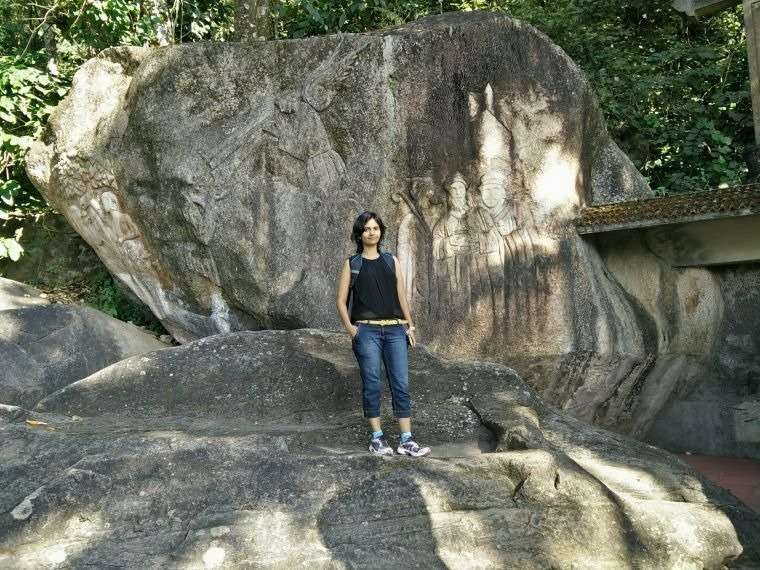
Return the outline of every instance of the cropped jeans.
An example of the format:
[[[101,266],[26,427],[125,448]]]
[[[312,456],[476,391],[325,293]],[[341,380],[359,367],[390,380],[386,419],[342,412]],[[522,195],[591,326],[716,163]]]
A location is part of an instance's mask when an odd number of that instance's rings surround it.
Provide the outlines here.
[[[353,340],[353,350],[359,366],[362,382],[363,410],[365,418],[379,417],[382,392],[381,371],[381,363],[384,364],[387,379],[391,390],[393,411],[396,418],[410,418],[411,407],[408,389],[408,351],[406,331],[403,325],[394,325],[386,326],[357,323],[358,331]]]

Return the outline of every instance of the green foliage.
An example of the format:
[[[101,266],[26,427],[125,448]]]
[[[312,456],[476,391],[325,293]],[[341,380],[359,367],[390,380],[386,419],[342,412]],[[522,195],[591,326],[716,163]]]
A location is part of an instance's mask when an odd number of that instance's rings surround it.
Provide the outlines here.
[[[299,38],[326,33],[345,32],[360,32],[402,24],[432,13],[439,13],[442,4],[435,0],[367,0],[361,1],[339,0],[282,0],[273,6],[278,25],[279,36],[284,37]],[[446,9],[451,9],[451,2],[445,2]]]
[[[116,45],[155,45],[163,28],[175,42],[206,40],[225,40],[231,35],[235,0],[176,0],[158,3],[164,8],[155,13],[152,0],[37,0],[0,0],[0,124],[0,220],[37,213],[48,207],[25,174],[25,156],[32,142],[41,137],[50,112],[68,92],[74,74],[81,64],[104,49]],[[16,237],[6,236],[0,248],[0,256],[16,256],[17,246],[7,246]]]
[[[104,271],[90,283],[90,291],[84,298],[85,303],[119,320],[131,322],[136,325],[144,327],[156,334],[167,334],[160,322],[155,318],[147,307],[134,301],[123,289],[114,282],[112,277]]]
[[[7,219],[9,214],[21,210],[28,212],[44,208],[44,202],[27,177],[24,170],[25,162],[24,157],[33,140],[41,135],[44,124],[53,108],[68,89],[67,81],[60,76],[42,71],[36,64],[40,54],[26,54],[17,56],[0,56],[0,217]]]
[[[740,183],[746,172],[742,155],[744,148],[754,143],[746,46],[741,6],[698,22],[685,20],[666,3],[649,0],[608,3],[595,0],[567,0],[553,3],[551,7],[529,6],[525,1],[511,0],[506,7],[516,16],[532,22],[556,41],[587,73],[599,98],[611,133],[659,194],[703,190],[713,187]]]
[[[24,250],[19,241],[21,237],[21,230],[17,230],[12,238],[0,237],[0,259],[9,259],[12,261],[18,261],[24,252]]]

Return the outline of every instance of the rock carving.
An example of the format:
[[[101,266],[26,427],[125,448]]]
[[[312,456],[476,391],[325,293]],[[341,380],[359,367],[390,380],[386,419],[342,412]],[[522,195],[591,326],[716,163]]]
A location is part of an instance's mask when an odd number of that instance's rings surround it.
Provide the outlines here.
[[[345,224],[365,208],[381,212],[389,228],[388,245],[403,255],[413,311],[427,346],[455,358],[500,361],[516,367],[554,406],[567,406],[579,417],[643,438],[675,390],[685,393],[697,383],[721,325],[723,293],[707,271],[678,272],[664,265],[633,237],[625,241],[624,256],[578,236],[573,224],[580,208],[594,199],[617,200],[651,196],[645,180],[609,137],[591,86],[565,53],[530,26],[496,13],[448,13],[377,33],[312,38],[304,41],[212,44],[110,50],[82,66],[69,96],[50,117],[49,134],[28,153],[28,173],[44,194],[99,253],[113,273],[130,286],[180,341],[239,328],[338,327],[330,302],[336,269],[352,251]],[[578,363],[577,372],[562,378],[563,362]],[[699,293],[698,316],[688,301]],[[725,346],[727,363],[737,350]]]

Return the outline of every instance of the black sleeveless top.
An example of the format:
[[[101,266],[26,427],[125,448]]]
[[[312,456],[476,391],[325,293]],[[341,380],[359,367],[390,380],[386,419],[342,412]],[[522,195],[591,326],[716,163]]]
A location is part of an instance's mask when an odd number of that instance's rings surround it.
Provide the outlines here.
[[[358,320],[392,319],[396,318],[403,319],[403,314],[401,310],[398,296],[396,275],[381,256],[373,260],[363,258],[362,266],[354,285],[351,315],[351,322]]]

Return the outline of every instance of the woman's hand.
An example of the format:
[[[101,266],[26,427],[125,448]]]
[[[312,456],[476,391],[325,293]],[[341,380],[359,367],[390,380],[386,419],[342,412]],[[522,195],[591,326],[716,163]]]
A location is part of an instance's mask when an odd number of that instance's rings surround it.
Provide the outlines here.
[[[407,327],[406,333],[409,339],[409,343],[412,348],[416,346],[415,327],[413,326],[408,328]]]
[[[349,331],[349,334],[352,340],[355,338],[358,333],[358,327],[354,325],[352,325]]]

